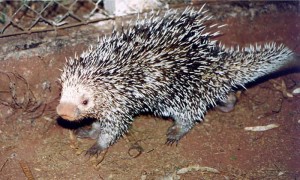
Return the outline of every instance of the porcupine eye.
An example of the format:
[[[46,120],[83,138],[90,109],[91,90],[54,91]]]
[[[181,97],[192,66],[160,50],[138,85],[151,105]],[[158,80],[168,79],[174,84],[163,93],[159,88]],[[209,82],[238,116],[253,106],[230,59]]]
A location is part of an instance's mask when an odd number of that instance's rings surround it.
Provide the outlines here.
[[[87,105],[88,104],[88,100],[83,100],[82,103],[83,105]]]

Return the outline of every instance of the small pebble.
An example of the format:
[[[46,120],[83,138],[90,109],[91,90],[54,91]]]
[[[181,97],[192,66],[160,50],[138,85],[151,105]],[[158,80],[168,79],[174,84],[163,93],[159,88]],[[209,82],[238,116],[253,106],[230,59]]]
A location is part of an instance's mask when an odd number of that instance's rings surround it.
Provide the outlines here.
[[[295,89],[291,92],[294,94],[300,94],[300,87]]]
[[[268,124],[270,125],[262,126],[260,126],[248,127],[243,128],[247,131],[264,131],[279,127],[279,125],[277,124]]]

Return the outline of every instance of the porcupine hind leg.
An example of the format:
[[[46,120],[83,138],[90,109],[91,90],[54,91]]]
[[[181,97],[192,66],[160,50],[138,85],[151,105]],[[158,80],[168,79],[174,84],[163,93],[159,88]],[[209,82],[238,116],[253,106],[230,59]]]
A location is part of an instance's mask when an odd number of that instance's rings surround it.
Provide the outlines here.
[[[230,92],[228,95],[226,100],[225,101],[221,101],[217,103],[219,104],[215,107],[218,109],[223,112],[229,112],[233,110],[237,101],[237,98],[235,93],[234,92]]]
[[[174,118],[173,118],[175,122],[172,126],[168,128],[167,133],[167,139],[166,144],[171,145],[176,142],[176,146],[177,145],[179,141],[184,135],[188,133],[190,129],[192,129],[195,123],[196,122],[190,121],[183,121],[182,119]]]

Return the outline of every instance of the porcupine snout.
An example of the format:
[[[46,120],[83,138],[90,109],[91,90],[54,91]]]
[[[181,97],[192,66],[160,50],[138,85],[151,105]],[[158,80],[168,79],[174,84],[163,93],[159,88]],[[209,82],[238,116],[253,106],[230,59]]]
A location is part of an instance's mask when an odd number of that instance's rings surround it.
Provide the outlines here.
[[[62,117],[64,119],[72,121],[77,120],[80,114],[80,111],[77,106],[71,103],[61,103],[57,106],[56,110],[58,115]]]

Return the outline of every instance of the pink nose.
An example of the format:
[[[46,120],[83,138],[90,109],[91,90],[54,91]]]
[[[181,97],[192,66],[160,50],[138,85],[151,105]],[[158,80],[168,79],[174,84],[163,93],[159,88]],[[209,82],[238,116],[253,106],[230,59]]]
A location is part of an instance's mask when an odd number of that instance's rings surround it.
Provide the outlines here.
[[[62,117],[62,118],[67,120],[74,121],[78,119],[80,112],[79,114],[79,110],[76,105],[69,103],[61,103],[57,106],[56,110],[58,115]]]

